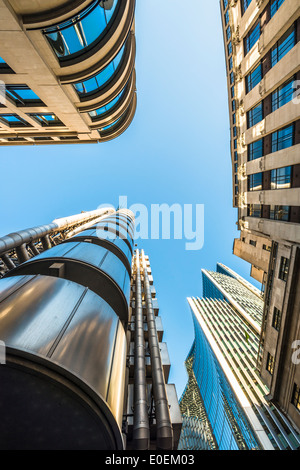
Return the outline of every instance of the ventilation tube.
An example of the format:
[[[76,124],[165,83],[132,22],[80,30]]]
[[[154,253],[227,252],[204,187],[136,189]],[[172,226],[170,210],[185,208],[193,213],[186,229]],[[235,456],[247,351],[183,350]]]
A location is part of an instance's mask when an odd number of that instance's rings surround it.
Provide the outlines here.
[[[142,258],[144,278],[144,289],[146,301],[148,332],[148,339],[152,369],[152,373],[153,393],[155,405],[156,427],[157,437],[156,435],[158,449],[167,450],[173,450],[173,430],[170,417],[168,400],[167,397],[165,383],[158,339],[151,293],[150,284],[147,271],[147,268],[144,256],[144,252],[142,250]]]
[[[148,450],[150,442],[150,432],[148,412],[147,393],[146,377],[145,358],[144,327],[143,321],[142,300],[142,294],[140,270],[140,261],[139,250],[136,250],[136,285],[135,326],[135,340],[134,363],[134,413],[133,436],[133,445],[136,450]]]

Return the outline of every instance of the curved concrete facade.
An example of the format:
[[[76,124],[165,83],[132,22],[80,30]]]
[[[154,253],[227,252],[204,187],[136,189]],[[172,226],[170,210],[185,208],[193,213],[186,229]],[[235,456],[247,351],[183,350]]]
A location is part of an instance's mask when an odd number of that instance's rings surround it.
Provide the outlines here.
[[[136,108],[135,52],[134,16],[136,0],[110,0],[104,3],[98,0],[65,2],[16,2],[12,0],[9,4],[1,0],[0,5],[1,18],[0,25],[0,78],[5,84],[6,95],[2,99],[3,105],[0,115],[0,144],[11,145],[70,143],[94,143],[114,139],[126,130],[134,116]]]

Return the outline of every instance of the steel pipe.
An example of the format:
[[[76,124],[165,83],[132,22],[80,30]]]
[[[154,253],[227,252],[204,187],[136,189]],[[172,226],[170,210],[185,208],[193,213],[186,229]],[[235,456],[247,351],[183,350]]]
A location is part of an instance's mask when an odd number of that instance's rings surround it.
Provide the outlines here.
[[[24,244],[28,244],[33,241],[37,240],[46,236],[68,228],[80,223],[91,220],[93,220],[101,215],[108,213],[114,212],[113,209],[107,208],[93,211],[87,212],[64,218],[55,219],[52,223],[31,228],[12,233],[2,237],[0,237],[0,255],[8,252]]]
[[[145,258],[143,250],[142,252],[142,260],[144,283],[144,291],[145,295],[147,316],[148,334],[148,344],[150,352],[152,371],[153,394],[154,398],[155,406],[156,428],[157,448],[164,450],[173,450],[173,430],[170,415],[162,364],[156,327],[155,318],[150,285]]]
[[[134,361],[134,412],[133,435],[133,445],[136,450],[148,450],[150,442],[150,431],[148,411],[147,392],[146,376],[145,355],[144,326],[143,317],[142,294],[142,288],[140,270],[140,261],[139,250],[136,250],[136,260],[135,309],[135,338]]]

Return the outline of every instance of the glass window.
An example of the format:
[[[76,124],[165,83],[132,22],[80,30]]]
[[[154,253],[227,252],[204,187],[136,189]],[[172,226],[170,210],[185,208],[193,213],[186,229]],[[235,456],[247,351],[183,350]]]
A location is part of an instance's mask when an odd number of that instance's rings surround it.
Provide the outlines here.
[[[251,191],[262,190],[262,173],[260,172],[261,173],[252,174],[248,176],[248,190]]]
[[[232,53],[232,49],[233,51],[232,46],[232,42],[231,41],[229,42],[227,48],[228,46],[228,55],[230,56]]]
[[[32,104],[32,102],[36,102],[37,104],[41,104],[42,102],[38,96],[26,85],[6,85],[6,91],[7,95],[13,99],[16,104],[20,106],[25,105]]]
[[[292,397],[292,404],[296,407],[299,412],[300,410],[300,387],[295,383],[294,385]]]
[[[249,144],[248,147],[248,161],[250,161],[254,160],[263,156],[263,139],[260,139],[256,141]]]
[[[58,25],[48,28],[43,31],[46,36],[56,55],[60,58],[68,56],[83,50],[99,38],[104,32],[109,24],[119,2],[116,0],[106,1],[94,0],[89,6],[76,16]]]
[[[285,127],[273,133],[272,134],[272,152],[275,152],[289,147],[293,145],[294,143],[294,124]]]
[[[229,70],[232,70],[233,68],[233,59],[234,58],[230,57],[229,62]]]
[[[281,311],[276,307],[274,307],[272,323],[272,326],[278,331],[279,331],[281,322]]]
[[[252,0],[241,0],[242,14],[246,13],[245,12],[248,8]]]
[[[97,118],[98,118],[114,107],[118,102],[122,96],[124,92],[124,88],[119,95],[118,95],[111,101],[104,106],[101,107],[89,112],[90,117],[94,119]]]
[[[2,113],[4,114],[0,114],[0,120],[7,125],[8,125],[11,127],[29,126],[29,124],[23,119],[16,114],[12,113]]]
[[[274,372],[274,357],[269,353],[268,352],[267,359],[266,368],[268,372],[272,375]]]
[[[279,278],[280,279],[286,282],[288,277],[289,265],[289,259],[284,257],[281,257],[279,272],[278,276]]]
[[[224,9],[225,11],[228,5],[228,0],[223,0],[223,3]]]
[[[124,53],[125,45],[124,45],[119,52],[115,58],[100,72],[96,75],[82,82],[75,83],[74,85],[75,89],[79,95],[84,95],[95,91],[105,86],[114,75],[119,65],[123,58]]]
[[[247,55],[249,52],[254,46],[259,39],[260,37],[261,32],[260,21],[258,21],[254,27],[252,29],[247,35],[244,40],[245,55]]]
[[[261,218],[262,212],[262,208],[260,204],[249,204],[248,207],[248,216],[251,217]]]
[[[28,115],[37,121],[37,122],[43,126],[62,126],[63,124],[60,120],[55,114],[51,113],[31,113]]]
[[[293,99],[294,93],[294,81],[295,83],[294,76],[293,78],[289,80],[272,93],[271,98],[272,96],[272,112],[276,110],[280,107],[284,105]]]
[[[246,93],[249,93],[262,79],[262,67],[260,62],[246,77]]]
[[[270,219],[275,220],[283,221],[287,221],[289,220],[289,216],[290,208],[291,207],[287,206],[271,205],[270,208]]]
[[[228,9],[225,14],[225,21],[226,27],[229,21],[229,16]]]
[[[289,167],[285,167],[271,170],[271,189],[284,189],[289,188],[291,187],[291,183],[292,167],[288,166]]]
[[[294,24],[281,38],[272,49],[271,52],[271,60],[272,68],[279,61],[295,46],[296,42],[296,30]]]
[[[231,37],[231,29],[229,25],[226,31],[227,40],[229,40]]]
[[[271,0],[270,9],[270,11],[271,19],[277,11],[284,2],[284,0]]]
[[[257,124],[258,123],[263,119],[263,109],[262,102],[260,102],[260,103],[249,111],[247,113],[247,118],[248,128],[250,128]]]

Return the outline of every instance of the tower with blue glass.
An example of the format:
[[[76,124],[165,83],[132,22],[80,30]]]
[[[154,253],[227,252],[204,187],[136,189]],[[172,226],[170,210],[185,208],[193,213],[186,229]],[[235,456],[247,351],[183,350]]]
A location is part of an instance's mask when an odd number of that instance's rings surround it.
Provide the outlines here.
[[[194,324],[195,338],[187,359],[189,382],[179,402],[184,419],[179,447],[187,449],[195,441],[199,449],[203,448],[203,441],[207,443],[210,450],[251,450],[296,449],[298,445],[298,438],[293,425],[284,418],[280,410],[268,401],[269,390],[260,378],[257,366],[260,336],[263,313],[263,299],[259,290],[229,268],[219,263],[215,271],[202,270],[203,296],[188,299]],[[201,432],[195,438],[195,426],[192,425],[196,417],[202,424]],[[190,393],[190,383],[193,382],[194,394]]]

